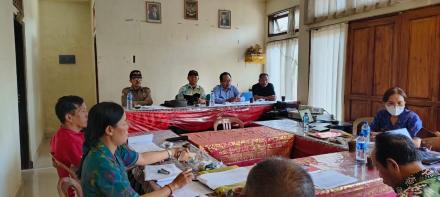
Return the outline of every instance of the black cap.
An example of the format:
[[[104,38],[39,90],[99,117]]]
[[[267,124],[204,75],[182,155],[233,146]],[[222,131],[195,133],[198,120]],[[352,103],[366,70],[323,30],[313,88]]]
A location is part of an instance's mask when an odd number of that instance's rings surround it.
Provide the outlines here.
[[[188,72],[188,76],[199,76],[197,71],[195,70],[191,70]]]
[[[142,78],[142,75],[140,71],[138,70],[134,70],[130,72],[130,77],[129,75],[130,79],[130,80],[136,78]]]

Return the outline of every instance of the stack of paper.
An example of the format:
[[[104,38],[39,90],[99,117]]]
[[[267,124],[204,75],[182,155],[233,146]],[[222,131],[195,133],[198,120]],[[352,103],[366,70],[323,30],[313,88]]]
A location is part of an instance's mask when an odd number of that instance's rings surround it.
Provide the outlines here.
[[[173,192],[173,196],[176,197],[184,197],[201,196],[207,194],[213,193],[213,191],[205,186],[198,182],[192,182]]]
[[[164,150],[153,143],[153,135],[151,134],[147,135],[143,135],[130,137],[128,139],[128,146],[137,152],[141,153],[146,152],[156,151],[160,151]]]
[[[167,184],[171,183],[182,171],[173,164],[165,164],[163,165],[146,165],[144,169],[145,179],[147,181],[148,181],[154,180],[158,182],[156,183],[162,187]],[[163,169],[171,173],[168,174],[164,174],[160,173],[157,172],[161,169]]]
[[[210,188],[214,190],[222,186],[230,185],[238,183],[245,182],[252,166],[248,167],[244,167],[236,168],[231,170],[220,172],[204,174],[197,177],[198,180]]]
[[[312,173],[310,173],[311,177],[316,188],[323,189],[332,189],[341,186],[356,182],[357,180],[356,178],[348,176],[332,170],[328,170],[324,171],[319,171]]]

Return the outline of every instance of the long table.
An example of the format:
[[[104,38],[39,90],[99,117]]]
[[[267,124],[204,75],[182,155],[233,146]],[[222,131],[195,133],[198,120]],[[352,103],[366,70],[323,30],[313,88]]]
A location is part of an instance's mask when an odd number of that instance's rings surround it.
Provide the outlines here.
[[[210,107],[189,107],[175,108],[157,107],[143,108],[139,110],[134,110],[126,111],[127,120],[130,124],[129,131],[131,133],[142,131],[156,131],[169,129],[171,126],[188,132],[204,131],[212,129],[213,124],[218,117],[225,116],[233,116],[238,118],[248,125],[262,116],[262,114],[272,109],[274,102],[264,102],[262,103],[255,103],[228,105],[218,105]]]

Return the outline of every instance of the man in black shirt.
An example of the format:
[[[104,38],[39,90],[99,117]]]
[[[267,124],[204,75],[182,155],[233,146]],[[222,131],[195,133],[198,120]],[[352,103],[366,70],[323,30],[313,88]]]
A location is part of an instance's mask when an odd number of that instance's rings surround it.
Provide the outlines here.
[[[276,97],[273,84],[269,83],[268,80],[268,74],[266,73],[261,73],[259,76],[259,83],[256,84],[252,86],[252,90],[253,96],[255,100],[262,99],[270,101],[275,101],[276,99]]]

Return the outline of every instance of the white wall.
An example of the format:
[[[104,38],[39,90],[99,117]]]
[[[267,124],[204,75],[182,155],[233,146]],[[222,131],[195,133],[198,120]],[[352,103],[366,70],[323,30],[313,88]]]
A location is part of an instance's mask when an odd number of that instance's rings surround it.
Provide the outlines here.
[[[162,4],[162,24],[145,23],[145,0],[133,0],[129,1],[117,0],[95,0],[97,28],[96,32],[97,40],[98,70],[100,100],[112,100],[120,103],[121,89],[129,85],[128,78],[129,72],[133,69],[140,69],[143,74],[143,84],[151,88],[155,105],[174,98],[180,86],[187,83],[186,78],[187,73],[191,68],[199,71],[200,79],[199,83],[209,92],[219,81],[220,72],[227,71],[231,73],[234,84],[241,90],[247,90],[253,84],[257,82],[258,75],[262,70],[262,65],[244,64],[244,55],[246,48],[257,43],[263,45],[265,37],[265,0],[207,0],[199,1],[199,21],[185,20],[183,16],[183,1],[159,0]],[[232,29],[218,29],[217,24],[217,15],[218,9],[228,9],[232,11]],[[132,55],[136,55],[136,67],[132,63]]]
[[[0,167],[0,196],[15,196],[21,182],[20,163],[19,126],[18,117],[17,84],[16,72],[15,51],[13,17],[13,8],[12,1],[0,1],[0,71],[0,110],[0,154],[1,158]]]
[[[279,11],[293,7],[297,5],[299,5],[299,0],[268,0],[267,3],[266,10],[266,14],[269,15]]]
[[[39,71],[38,67],[39,61],[39,11],[38,0],[27,0],[23,1],[24,5],[25,15],[23,19],[25,28],[26,66],[26,80],[27,92],[28,112],[29,138],[31,158],[32,161],[37,161],[38,149],[42,141],[44,134],[42,127],[43,123],[42,112],[42,106],[40,86]]]

